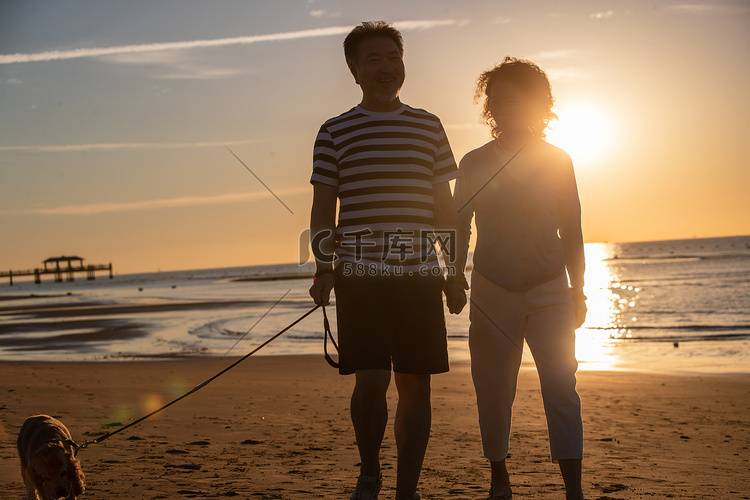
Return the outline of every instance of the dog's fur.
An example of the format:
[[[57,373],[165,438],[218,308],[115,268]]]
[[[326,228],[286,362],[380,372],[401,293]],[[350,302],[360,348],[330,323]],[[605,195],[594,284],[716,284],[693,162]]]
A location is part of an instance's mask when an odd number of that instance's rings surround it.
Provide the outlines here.
[[[58,420],[46,415],[37,415],[28,418],[23,424],[17,440],[17,446],[21,464],[21,471],[26,489],[26,500],[55,500],[62,498],[74,500],[85,491],[84,476],[79,462],[75,457],[77,446],[73,441],[67,428]]]

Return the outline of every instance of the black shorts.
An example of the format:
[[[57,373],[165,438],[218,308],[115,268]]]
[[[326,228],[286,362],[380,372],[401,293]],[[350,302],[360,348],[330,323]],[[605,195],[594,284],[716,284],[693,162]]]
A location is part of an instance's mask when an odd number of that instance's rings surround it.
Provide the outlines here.
[[[335,290],[341,374],[351,374],[358,370],[375,369],[384,369],[407,374],[424,374],[443,373],[449,370],[446,332],[442,294],[444,281],[442,276],[344,276],[342,272],[337,272]]]

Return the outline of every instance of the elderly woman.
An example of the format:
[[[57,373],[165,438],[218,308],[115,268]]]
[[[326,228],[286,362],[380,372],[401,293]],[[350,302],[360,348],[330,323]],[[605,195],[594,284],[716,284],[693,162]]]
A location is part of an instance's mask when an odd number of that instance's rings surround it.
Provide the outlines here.
[[[462,159],[454,196],[461,220],[459,243],[459,265],[465,265],[469,244],[471,221],[475,215],[477,238],[473,261],[469,341],[484,453],[490,462],[492,475],[489,499],[511,499],[512,493],[505,461],[508,454],[511,417],[524,339],[528,344],[538,370],[548,427],[552,461],[559,463],[568,499],[582,499],[581,468],[583,441],[580,401],[576,388],[575,330],[585,319],[586,309],[583,291],[584,257],[580,205],[572,162],[568,153],[544,141],[549,120],[557,117],[551,110],[554,103],[546,73],[529,61],[507,57],[503,62],[479,77],[475,98],[484,100],[483,116],[491,128],[493,140],[469,153]],[[447,286],[464,286],[460,279],[451,279]]]

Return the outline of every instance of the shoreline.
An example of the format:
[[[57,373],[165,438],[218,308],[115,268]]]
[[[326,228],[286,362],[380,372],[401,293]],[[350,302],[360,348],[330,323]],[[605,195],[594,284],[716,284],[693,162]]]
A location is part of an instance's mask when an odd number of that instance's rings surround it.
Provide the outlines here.
[[[0,327],[0,352],[6,356],[1,362],[24,362],[27,357],[33,362],[105,362],[167,361],[175,359],[215,359],[221,357],[232,342],[275,304],[274,300],[262,298],[226,298],[216,299],[175,297],[146,297],[145,301],[135,292],[127,301],[115,303],[82,295],[52,295],[32,297],[27,300],[0,303],[0,318],[7,319]],[[750,373],[750,340],[744,334],[718,338],[680,338],[678,349],[674,339],[622,340],[595,339],[594,344],[583,342],[579,347],[580,372],[590,370],[713,373]],[[259,353],[258,357],[290,355],[314,355],[322,350],[317,337],[319,326],[314,318],[300,327],[305,338],[291,341],[281,339]],[[266,323],[254,331],[255,339],[247,339],[241,349],[248,351],[290,323],[313,303],[301,293],[287,304],[284,318],[272,323]],[[461,332],[461,335],[448,335],[451,360],[468,360],[467,336],[468,318],[465,312],[462,317],[447,316],[449,332]],[[230,318],[247,314],[247,320],[237,320],[236,324],[217,327],[228,330],[224,337],[215,333],[209,338],[193,337],[186,333],[204,320],[206,324],[216,320],[218,313]],[[583,328],[580,333],[584,339],[601,333]],[[525,347],[524,360],[532,367],[530,352]],[[176,319],[163,320],[169,314]]]
[[[213,354],[198,352],[175,352],[149,355],[145,354],[129,354],[112,355],[80,360],[0,360],[0,374],[2,365],[66,365],[77,364],[84,365],[131,364],[144,363],[151,364],[181,362],[209,363],[222,362],[228,365],[245,355],[225,356],[219,353]],[[621,363],[610,366],[599,362],[579,362],[577,374],[594,373],[617,375],[632,374],[655,376],[700,377],[724,376],[731,377],[750,377],[750,372],[741,370],[715,369],[711,367],[697,370],[693,367],[676,365],[654,366],[650,363]],[[258,352],[252,355],[253,358],[283,358],[324,359],[321,347],[320,353]],[[536,372],[536,366],[531,353],[525,350],[519,371]],[[451,371],[454,366],[470,365],[470,358],[467,354],[450,356]],[[333,353],[334,359],[337,353]]]
[[[191,396],[147,420],[79,453],[88,484],[87,498],[278,498],[344,498],[356,481],[358,457],[347,408],[354,378],[341,376],[319,356],[299,356],[257,356],[241,364]],[[662,374],[631,371],[579,371],[578,389],[582,399],[585,434],[584,489],[587,498],[747,498],[748,450],[750,446],[750,374]],[[63,420],[79,444],[99,436],[179,396],[239,358],[118,362],[0,362],[0,379],[8,381],[0,391],[0,481],[11,498],[20,498],[23,490],[14,439],[25,417],[45,412]],[[453,361],[450,372],[433,376],[433,425],[420,488],[423,499],[474,499],[484,497],[490,472],[482,456],[469,363]],[[509,467],[517,498],[558,499],[564,494],[557,469],[549,460],[546,430],[536,371],[523,369],[519,375]],[[384,480],[383,497],[392,496],[395,477],[395,449],[392,427],[396,393],[392,383],[388,397],[391,410],[382,452]]]

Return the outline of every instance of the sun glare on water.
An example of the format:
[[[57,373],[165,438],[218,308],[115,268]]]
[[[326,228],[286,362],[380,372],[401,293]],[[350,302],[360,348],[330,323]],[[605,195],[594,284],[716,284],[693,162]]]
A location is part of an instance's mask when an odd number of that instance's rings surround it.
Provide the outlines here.
[[[617,323],[616,312],[613,308],[616,298],[612,292],[612,284],[619,279],[613,274],[605,259],[609,257],[607,245],[602,243],[589,243],[585,245],[586,275],[584,291],[587,297],[587,303],[588,311],[585,324],[576,332],[576,356],[580,364],[578,369],[589,370],[604,370],[613,369],[618,360],[609,337],[611,332],[606,328]]]
[[[547,134],[547,141],[565,150],[572,158],[574,165],[593,163],[601,160],[607,153],[611,146],[611,124],[606,115],[596,108],[589,105],[579,104],[564,105],[555,110],[559,118],[551,122]]]

